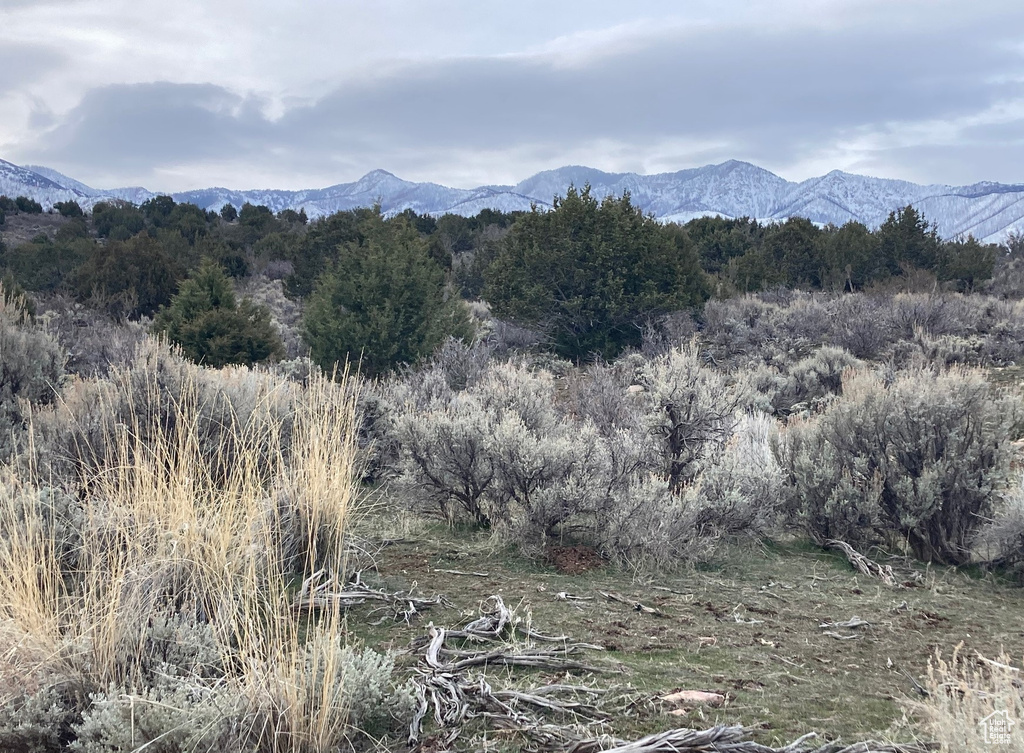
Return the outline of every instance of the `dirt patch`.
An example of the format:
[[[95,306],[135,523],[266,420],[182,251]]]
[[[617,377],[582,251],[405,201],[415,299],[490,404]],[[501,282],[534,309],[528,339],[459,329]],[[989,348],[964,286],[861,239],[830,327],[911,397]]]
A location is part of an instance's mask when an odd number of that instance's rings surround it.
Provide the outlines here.
[[[577,575],[603,567],[606,563],[599,553],[592,548],[583,546],[553,546],[545,550],[544,559],[559,572],[568,575]]]
[[[725,694],[730,701],[722,707],[699,706],[690,712],[686,725],[741,724],[757,729],[758,743],[777,745],[811,730],[850,740],[883,735],[905,716],[901,704],[918,697],[907,675],[920,681],[937,649],[945,655],[963,640],[965,651],[996,657],[1005,646],[1024,643],[1024,590],[991,580],[977,580],[951,569],[929,569],[921,588],[890,588],[850,569],[846,562],[802,545],[761,549],[731,545],[705,568],[652,575],[621,572],[602,560],[596,551],[583,547],[551,547],[543,567],[511,550],[494,549],[488,535],[445,530],[383,548],[377,557],[380,585],[390,591],[415,588],[422,596],[444,595],[454,607],[439,606],[409,622],[382,620],[374,605],[352,608],[349,625],[364,645],[401,647],[422,634],[425,623],[452,624],[496,593],[541,631],[603,646],[607,652],[594,654],[618,666],[614,673],[596,675],[583,684],[629,690],[608,726],[616,736],[631,739],[682,724],[664,705],[650,702],[676,689],[706,689]],[[823,634],[822,623],[848,620],[857,615],[873,625],[848,641]],[[543,673],[524,678],[524,690],[563,680]],[[663,615],[635,610],[636,603],[656,607]],[[442,570],[488,573],[488,577],[448,574]],[[609,600],[604,594],[620,595],[623,601]]]

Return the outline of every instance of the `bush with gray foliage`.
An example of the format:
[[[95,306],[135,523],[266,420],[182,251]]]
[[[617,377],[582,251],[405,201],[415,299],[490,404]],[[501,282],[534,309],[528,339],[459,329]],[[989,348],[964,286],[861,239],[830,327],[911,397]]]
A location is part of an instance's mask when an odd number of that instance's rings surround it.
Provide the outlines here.
[[[750,397],[746,385],[710,368],[692,345],[650,359],[634,354],[608,366],[598,365],[584,371],[568,370],[565,375],[521,361],[492,362],[453,382],[438,365],[387,389],[391,430],[400,450],[400,479],[409,499],[425,503],[451,522],[464,517],[481,526],[491,527],[531,549],[553,542],[592,544],[612,560],[638,567],[665,565],[705,556],[709,540],[764,524],[779,484],[753,482],[748,470],[757,466],[735,458],[751,447],[736,435]],[[761,460],[766,456],[767,438],[763,439]]]
[[[23,441],[29,411],[34,407],[50,404],[56,399],[64,373],[64,355],[58,343],[27,313],[21,298],[7,295],[0,285],[0,460],[8,458]]]
[[[838,538],[860,548],[882,543],[894,548],[905,544],[919,559],[944,564],[962,564],[970,561],[972,540],[983,519],[991,516],[1008,471],[1010,444],[1019,429],[1020,402],[995,390],[979,373],[960,369],[940,371],[919,368],[886,376],[864,371],[847,377],[842,397],[830,404],[819,416],[792,421],[776,445],[776,454],[788,477],[786,512],[820,543]]]

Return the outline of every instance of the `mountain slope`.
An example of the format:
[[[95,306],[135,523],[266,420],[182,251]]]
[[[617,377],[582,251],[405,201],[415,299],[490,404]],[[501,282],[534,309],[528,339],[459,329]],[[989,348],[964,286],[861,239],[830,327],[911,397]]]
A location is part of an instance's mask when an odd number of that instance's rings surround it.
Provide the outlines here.
[[[1024,186],[984,182],[966,186],[928,185],[856,175],[838,171],[800,182],[791,182],[752,164],[734,161],[662,174],[609,173],[582,166],[569,166],[538,173],[514,186],[484,186],[473,189],[455,189],[437,184],[406,181],[384,170],[375,170],[354,182],[300,191],[204,189],[172,194],[176,201],[194,203],[205,209],[219,210],[227,202],[239,207],[246,202],[266,205],[274,211],[303,208],[313,218],[344,210],[378,204],[387,215],[409,209],[424,214],[476,214],[484,208],[527,211],[533,206],[545,209],[571,185],[588,186],[597,198],[629,192],[635,205],[663,220],[684,222],[697,216],[753,217],[762,220],[782,220],[797,215],[821,224],[859,221],[872,228],[880,225],[893,210],[913,203],[944,237],[972,234],[985,241],[1001,242],[1009,231],[1024,232]],[[86,208],[101,200],[120,199],[141,203],[157,194],[141,187],[98,190],[46,167],[22,167],[0,160],[0,194],[30,196],[48,208],[58,201],[75,199]]]

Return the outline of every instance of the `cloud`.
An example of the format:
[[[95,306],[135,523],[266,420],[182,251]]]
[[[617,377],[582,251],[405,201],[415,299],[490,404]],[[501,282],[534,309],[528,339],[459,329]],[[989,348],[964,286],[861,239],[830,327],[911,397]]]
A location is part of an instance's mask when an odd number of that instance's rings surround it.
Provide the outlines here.
[[[67,55],[47,45],[41,45],[19,42],[4,42],[0,47],[0,85],[0,95],[34,84],[53,71],[57,70],[68,63]]]
[[[1024,28],[1024,7],[979,1],[969,15],[949,3],[913,4],[921,13],[876,14],[841,23],[774,23],[628,24],[613,32],[576,35],[570,64],[558,44],[516,54],[462,56],[389,66],[341,81],[322,97],[271,109],[266,99],[213,84],[148,83],[94,88],[43,137],[17,151],[24,159],[88,175],[125,176],[137,181],[172,176],[175,185],[153,186],[165,190],[209,185],[215,179],[275,181],[275,186],[297,188],[348,180],[379,166],[404,176],[461,185],[515,181],[536,170],[579,161],[607,170],[681,169],[706,160],[748,159],[797,179],[808,168],[870,166],[878,174],[940,182],[1007,177],[1007,161],[999,158],[999,144],[1020,142],[1014,117],[999,123],[972,122],[975,115],[1024,101],[1024,58],[1011,30]],[[587,39],[598,46],[586,54]]]

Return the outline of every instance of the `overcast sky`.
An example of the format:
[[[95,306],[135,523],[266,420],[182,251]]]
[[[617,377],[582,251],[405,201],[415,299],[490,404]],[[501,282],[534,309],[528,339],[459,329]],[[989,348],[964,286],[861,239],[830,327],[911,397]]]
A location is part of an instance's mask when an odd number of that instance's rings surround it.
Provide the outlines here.
[[[310,188],[352,181],[378,167],[410,180],[430,180],[458,187],[517,182],[540,170],[578,163],[609,171],[666,172],[732,159],[751,161],[795,181],[837,169],[916,181],[959,184],[985,180],[1024,182],[1024,3],[1019,0],[497,0],[240,0],[153,2],[142,0],[0,0],[0,158],[20,164],[45,164],[96,187],[135,185],[169,191],[218,185],[234,188]]]

